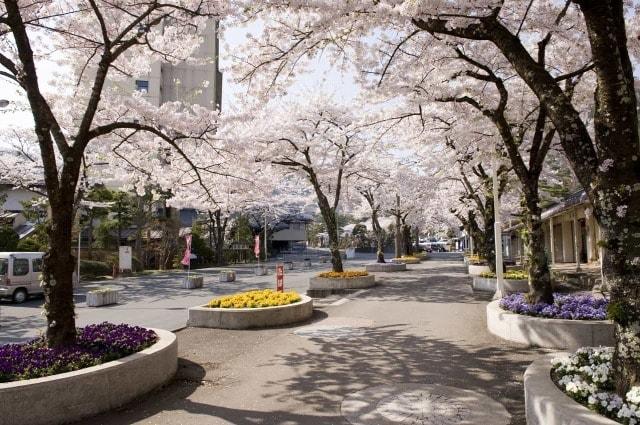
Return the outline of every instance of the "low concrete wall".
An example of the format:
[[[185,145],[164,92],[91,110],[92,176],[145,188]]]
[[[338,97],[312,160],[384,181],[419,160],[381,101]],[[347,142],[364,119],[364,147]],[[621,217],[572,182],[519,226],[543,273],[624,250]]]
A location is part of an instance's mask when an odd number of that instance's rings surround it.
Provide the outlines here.
[[[488,265],[477,265],[469,264],[468,267],[468,274],[472,275],[476,275],[479,276],[480,274],[490,272],[490,269]]]
[[[368,272],[388,272],[407,271],[406,263],[371,263],[365,265],[365,270]]]
[[[472,288],[478,291],[495,292],[497,288],[497,278],[486,278],[478,276],[473,276]],[[507,293],[520,293],[529,291],[528,280],[520,280],[504,279],[504,288]]]
[[[331,278],[315,277],[310,278],[309,285],[309,290],[328,290],[351,289],[363,289],[375,286],[375,275],[368,275],[359,277],[338,279]]]
[[[610,321],[570,320],[562,319],[550,319],[516,314],[499,308],[499,299],[487,304],[487,327],[491,333],[503,339],[532,346],[550,348],[574,350],[584,346],[612,346],[614,342],[614,324]]]
[[[304,321],[308,319],[312,316],[313,308],[313,302],[311,298],[301,294],[302,300],[299,302],[282,306],[257,308],[209,308],[205,306],[201,306],[189,308],[188,313],[188,326],[197,327],[229,329],[242,329],[261,328],[285,325]]]
[[[421,260],[420,258],[392,258],[391,260],[393,263],[400,264],[402,263],[407,264],[418,264],[422,261]]]
[[[550,377],[551,365],[551,358],[567,354],[565,353],[554,353],[533,362],[526,370],[524,376],[524,381],[526,420],[528,425],[615,425],[619,423],[592,411],[572,399],[557,387]]]
[[[0,423],[4,425],[32,425],[55,424],[71,422],[119,407],[165,383],[173,377],[177,369],[177,340],[174,334],[165,330],[153,329],[160,339],[152,346],[142,351],[120,359],[80,370],[46,377],[0,384],[0,398],[2,406],[0,417]]]

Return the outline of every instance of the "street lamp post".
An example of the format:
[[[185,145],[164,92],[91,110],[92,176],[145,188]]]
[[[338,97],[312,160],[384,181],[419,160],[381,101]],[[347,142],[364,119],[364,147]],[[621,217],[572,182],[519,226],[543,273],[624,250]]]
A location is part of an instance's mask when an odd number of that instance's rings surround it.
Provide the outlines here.
[[[499,162],[497,145],[494,145],[493,170],[492,176],[493,184],[494,219],[495,258],[496,262],[496,276],[497,280],[496,291],[493,298],[495,299],[499,299],[506,295],[504,289],[503,263],[502,250],[502,229],[500,214],[499,183],[498,174]]]

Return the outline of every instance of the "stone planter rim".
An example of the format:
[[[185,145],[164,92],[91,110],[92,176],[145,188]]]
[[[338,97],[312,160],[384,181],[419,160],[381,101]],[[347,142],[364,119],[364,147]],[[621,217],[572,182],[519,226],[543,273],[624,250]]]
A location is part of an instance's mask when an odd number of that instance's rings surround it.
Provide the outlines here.
[[[118,359],[97,365],[73,371],[56,374],[38,378],[0,383],[0,396],[4,390],[17,387],[24,387],[52,381],[63,380],[79,376],[86,375],[100,371],[106,370],[117,367],[123,364],[135,361],[154,353],[158,352],[167,347],[176,341],[176,335],[169,331],[156,328],[144,328],[153,331],[157,334],[158,340],[152,345],[143,350]]]
[[[615,343],[613,322],[609,320],[579,320],[547,318],[523,315],[504,310],[499,305],[499,300],[495,300],[486,305],[486,321],[488,331],[501,339],[531,346],[557,349],[574,350],[583,346],[610,346]]]
[[[187,325],[193,327],[242,330],[253,329],[261,329],[294,324],[308,320],[313,315],[313,301],[309,296],[301,295],[301,301],[295,303],[278,306],[255,308],[209,308],[205,306],[198,306],[189,308]]]
[[[513,311],[503,309],[498,305],[500,300],[494,300],[489,304],[495,304],[501,313],[502,312],[520,317],[525,317],[534,320],[543,322],[562,323],[576,323],[576,322],[588,324],[601,324],[605,323],[609,324],[613,324],[613,321],[605,319],[606,320],[590,320],[572,319],[552,318],[548,318],[536,316],[525,315],[512,312]]]
[[[554,383],[551,377],[551,358],[568,356],[568,352],[556,352],[535,360],[526,370],[524,374],[525,406],[527,423],[531,425],[560,425],[566,423],[596,425],[620,425],[615,421],[589,409],[571,398]]]

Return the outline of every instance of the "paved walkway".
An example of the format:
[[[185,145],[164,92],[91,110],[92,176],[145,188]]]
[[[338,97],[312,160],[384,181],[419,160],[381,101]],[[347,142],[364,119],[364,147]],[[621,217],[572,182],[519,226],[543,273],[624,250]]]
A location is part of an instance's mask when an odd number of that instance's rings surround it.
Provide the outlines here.
[[[269,274],[265,276],[255,276],[253,270],[254,265],[236,265],[223,268],[236,270],[237,280],[233,282],[218,282],[218,274],[222,267],[199,269],[193,272],[204,275],[204,287],[193,290],[182,289],[182,281],[186,273],[181,271],[160,272],[154,274],[94,282],[83,283],[76,291],[76,322],[78,326],[106,321],[127,323],[148,327],[154,327],[172,330],[183,328],[186,324],[188,307],[204,304],[215,296],[255,288],[275,288],[275,263],[269,263]],[[41,313],[43,309],[43,297],[37,297],[23,304],[14,304],[7,300],[0,301],[0,344],[26,341],[37,336],[45,330],[46,322]],[[295,263],[296,269],[285,271],[285,287],[303,292],[307,290],[309,277],[317,273],[331,268],[331,264],[316,261],[310,269],[303,268],[302,262]],[[104,286],[121,289],[119,304],[97,308],[86,307],[85,295],[88,290]],[[347,261],[347,267],[361,267],[367,260],[363,258]]]
[[[402,273],[377,275],[382,285],[353,296],[337,305],[318,308],[313,320],[305,325],[266,330],[240,331],[189,328],[178,332],[180,362],[178,374],[169,385],[122,409],[87,420],[85,424],[231,424],[244,425],[267,424],[305,425],[320,424],[390,424],[394,423],[436,425],[471,424],[486,425],[513,424],[524,425],[522,374],[530,362],[543,352],[505,343],[486,332],[484,311],[488,298],[473,295],[461,262],[429,261]]]

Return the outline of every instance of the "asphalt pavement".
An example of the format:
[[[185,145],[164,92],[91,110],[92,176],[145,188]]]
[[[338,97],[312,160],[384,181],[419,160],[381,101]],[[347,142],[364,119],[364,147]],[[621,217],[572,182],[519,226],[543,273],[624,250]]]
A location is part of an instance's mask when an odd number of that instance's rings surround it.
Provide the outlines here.
[[[378,286],[329,302],[316,305],[313,319],[303,324],[272,329],[242,331],[190,328],[178,331],[179,369],[175,379],[166,386],[120,409],[86,420],[81,424],[233,424],[240,425],[273,424],[296,425],[334,424],[371,425],[402,424],[442,425],[525,425],[522,379],[523,370],[543,351],[507,343],[489,334],[486,328],[485,309],[490,296],[474,294],[461,261],[430,261],[410,266],[406,272],[376,274]],[[292,285],[302,289],[305,271],[292,280]]]
[[[182,282],[187,273],[183,271],[175,271],[93,282],[84,282],[75,290],[76,308],[76,322],[79,326],[106,321],[173,330],[177,330],[186,326],[188,307],[205,304],[213,297],[254,288],[275,288],[275,266],[277,261],[267,262],[268,276],[255,276],[253,269],[256,264],[245,264],[199,269],[192,272],[205,276],[203,288],[189,290],[182,288]],[[22,304],[15,304],[6,300],[0,300],[0,344],[23,342],[38,336],[47,328],[43,313],[43,297],[35,297]],[[309,278],[318,272],[331,269],[331,264],[322,262],[319,255],[315,252],[311,268],[304,268],[301,256],[286,256],[284,260],[294,262],[294,270],[285,270],[285,289],[292,289],[302,293],[306,292]],[[86,291],[101,287],[111,287],[120,289],[119,304],[96,308],[86,306],[85,297]],[[345,261],[345,268],[357,268],[374,259],[373,255],[363,254],[352,260]],[[236,270],[237,278],[235,282],[218,282],[219,271],[225,269]]]

